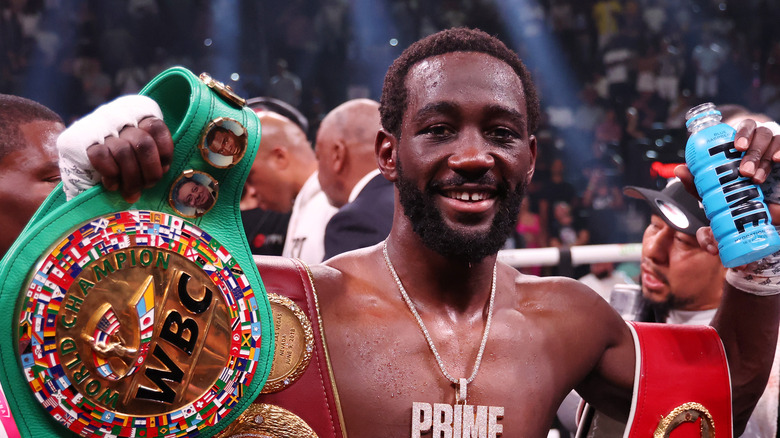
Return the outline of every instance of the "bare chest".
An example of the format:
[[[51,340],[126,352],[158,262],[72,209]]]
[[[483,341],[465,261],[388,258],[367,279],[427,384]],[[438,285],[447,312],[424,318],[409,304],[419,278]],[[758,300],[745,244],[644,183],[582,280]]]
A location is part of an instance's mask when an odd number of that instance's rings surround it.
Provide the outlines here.
[[[328,344],[346,427],[350,436],[419,437],[431,432],[436,436],[454,437],[471,436],[546,436],[558,405],[570,389],[560,376],[567,364],[559,363],[559,355],[544,350],[543,344],[522,336],[511,336],[498,328],[488,337],[481,365],[475,377],[466,387],[466,407],[456,402],[457,386],[445,377],[430,348],[416,326],[401,324],[397,326],[379,326],[372,330],[350,331],[346,335],[329,337]],[[438,339],[437,345],[443,365],[456,380],[472,376],[480,338],[464,340],[454,337]]]

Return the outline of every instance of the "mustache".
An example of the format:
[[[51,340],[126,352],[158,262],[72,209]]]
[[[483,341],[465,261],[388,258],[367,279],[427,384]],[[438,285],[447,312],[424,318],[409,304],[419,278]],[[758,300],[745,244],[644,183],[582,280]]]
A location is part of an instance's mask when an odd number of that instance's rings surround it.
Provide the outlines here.
[[[425,190],[430,193],[441,190],[444,186],[459,186],[467,184],[473,184],[485,186],[491,186],[495,187],[498,197],[504,197],[509,193],[510,189],[508,182],[503,179],[499,180],[494,176],[490,174],[483,174],[475,178],[470,178],[460,174],[456,174],[443,179],[429,182]]]
[[[641,264],[641,268],[649,271],[656,277],[660,279],[663,283],[668,285],[668,280],[667,276],[663,274],[649,262],[643,260]]]

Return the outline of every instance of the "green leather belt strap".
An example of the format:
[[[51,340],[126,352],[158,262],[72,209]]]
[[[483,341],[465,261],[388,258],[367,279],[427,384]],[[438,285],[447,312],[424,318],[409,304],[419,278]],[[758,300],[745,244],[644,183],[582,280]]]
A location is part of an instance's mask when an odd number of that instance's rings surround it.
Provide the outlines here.
[[[230,90],[208,77],[199,78],[184,68],[174,67],[160,74],[140,92],[158,102],[175,143],[172,167],[155,187],[145,190],[136,204],[127,204],[118,193],[96,186],[65,202],[59,187],[50,195],[0,263],[0,350],[0,381],[21,437],[65,436],[70,431],[86,436],[213,436],[234,419],[259,395],[271,366],[274,338],[270,306],[247,244],[238,207],[242,189],[260,142],[260,120]],[[206,142],[211,131],[231,131],[240,147],[216,156]],[[192,187],[185,182],[199,183],[208,189],[207,203],[191,207],[176,190]]]

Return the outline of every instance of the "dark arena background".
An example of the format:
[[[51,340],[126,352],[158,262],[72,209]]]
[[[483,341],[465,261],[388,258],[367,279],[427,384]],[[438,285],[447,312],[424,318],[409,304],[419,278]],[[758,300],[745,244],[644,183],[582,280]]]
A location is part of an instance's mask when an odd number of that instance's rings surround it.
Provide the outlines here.
[[[591,231],[587,244],[638,242],[648,216],[641,202],[607,196],[583,203],[586,187],[598,185],[608,194],[627,184],[662,188],[674,164],[681,162],[685,139],[684,112],[696,103],[738,104],[780,119],[780,3],[766,0],[297,0],[282,1],[86,0],[1,0],[0,5],[0,92],[30,97],[56,110],[69,123],[118,95],[137,92],[149,79],[169,66],[181,65],[196,72],[207,71],[246,98],[272,96],[296,106],[309,120],[309,137],[313,140],[320,119],[331,109],[353,97],[379,98],[383,76],[392,60],[411,42],[441,29],[460,26],[476,27],[498,36],[528,64],[540,91],[544,117],[537,133],[541,145],[533,184],[529,189],[530,211],[538,212],[539,202],[549,197],[549,186],[561,183],[574,189],[569,202],[573,218]],[[531,247],[519,234],[507,247]]]

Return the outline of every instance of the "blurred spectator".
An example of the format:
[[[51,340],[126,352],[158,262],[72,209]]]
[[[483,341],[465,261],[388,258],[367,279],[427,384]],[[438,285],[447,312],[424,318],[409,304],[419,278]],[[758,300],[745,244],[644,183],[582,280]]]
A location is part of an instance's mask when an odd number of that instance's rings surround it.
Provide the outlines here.
[[[623,206],[623,197],[614,170],[605,167],[597,166],[588,171],[588,184],[582,196],[583,215],[588,218],[589,242],[595,244],[619,243],[624,241],[621,222]]]
[[[618,31],[618,17],[622,10],[621,2],[617,0],[597,0],[593,7],[593,16],[596,26],[598,41],[598,49],[604,48],[609,41]]]
[[[128,94],[136,94],[141,90],[148,80],[144,69],[134,62],[132,57],[129,56],[124,59],[123,65],[116,73],[114,77],[114,86],[117,93],[121,95]]]
[[[626,112],[626,132],[635,139],[646,139],[651,131],[656,128],[656,124],[662,125],[666,117],[666,103],[655,93],[651,91],[643,91],[631,103],[631,105]]]
[[[590,244],[590,235],[586,223],[576,214],[568,203],[561,201],[557,201],[553,206],[553,216],[550,224],[549,239],[548,246],[565,249],[575,246]],[[563,263],[544,271],[554,275],[565,275],[574,278],[578,278],[585,275],[589,268],[585,265],[576,266],[573,273],[569,271],[572,268]]]
[[[514,244],[514,248],[539,248],[546,247],[547,238],[541,225],[539,215],[530,210],[531,202],[530,198],[527,195],[522,202],[515,231]],[[527,274],[540,275],[542,271],[541,266],[530,266],[532,267],[521,268],[520,271]]]
[[[655,0],[653,1],[645,1],[643,7],[642,17],[647,28],[651,33],[654,36],[661,34],[664,26],[667,22],[667,0]]]
[[[632,45],[636,47],[638,51],[642,47],[644,42],[642,39],[647,33],[642,15],[642,9],[638,0],[623,0],[623,11],[620,16],[619,25],[623,32],[629,39]]]
[[[611,293],[614,287],[619,284],[634,284],[633,280],[621,270],[616,269],[615,263],[611,262],[605,262],[601,263],[594,263],[589,266],[590,272],[584,276],[577,279],[588,286],[609,302]]]
[[[542,226],[550,224],[553,218],[552,206],[558,203],[562,202],[569,206],[579,206],[579,201],[577,191],[574,186],[567,179],[565,172],[565,166],[562,158],[557,157],[552,160],[550,167],[550,175],[548,180],[543,183],[538,193],[539,209],[539,213]],[[548,230],[544,230],[546,234],[553,238],[552,230],[547,234]]]
[[[635,45],[626,28],[621,26],[619,32],[613,35],[604,47],[602,54],[602,61],[608,88],[609,98],[611,102],[618,111],[622,112],[628,104],[634,93],[635,88],[635,61],[637,53]]]
[[[636,76],[636,92],[639,93],[647,92],[652,93],[656,93],[657,74],[659,63],[657,47],[652,43],[646,45],[641,51],[636,61],[637,78]]]
[[[283,58],[276,61],[276,71],[275,75],[271,77],[268,92],[269,96],[282,100],[296,107],[300,104],[301,100],[302,87],[300,78],[289,70],[287,61]]]
[[[566,247],[566,248],[577,245],[584,245],[589,243],[589,232],[582,222],[576,218],[570,205],[562,201],[554,203],[553,210],[553,218],[551,226],[549,245],[557,248]]]
[[[712,98],[717,96],[719,88],[718,73],[726,57],[725,47],[717,43],[711,31],[706,31],[703,35],[701,43],[695,46],[692,55],[696,73],[695,84],[695,92],[697,97],[702,98]]]
[[[780,120],[780,42],[774,45],[773,54],[771,59],[771,63],[767,64],[764,75],[764,80],[759,89],[759,94],[760,104],[764,112],[774,120]]]
[[[673,102],[669,109],[665,124],[667,129],[685,129],[685,115],[689,109],[696,105],[699,100],[692,95],[691,91],[687,89],[683,89],[678,96],[676,101]]]
[[[595,137],[595,131],[598,124],[602,121],[605,116],[605,111],[603,105],[598,99],[598,95],[594,87],[590,84],[586,84],[579,94],[579,103],[575,109],[573,115],[573,127],[576,131],[578,136],[583,139],[583,143],[592,143]]]
[[[601,144],[617,144],[621,142],[624,130],[618,119],[617,114],[615,109],[609,108],[606,111],[602,120],[595,126],[595,142]]]
[[[661,48],[658,57],[658,74],[656,87],[658,95],[670,102],[675,102],[677,98],[679,91],[680,78],[685,70],[685,63],[678,47],[672,44],[667,38],[663,38],[661,42]]]
[[[112,81],[109,75],[102,69],[100,58],[89,56],[81,59],[76,71],[78,76],[81,80],[83,90],[85,94],[85,104],[90,107],[96,107],[108,100],[112,92]]]

